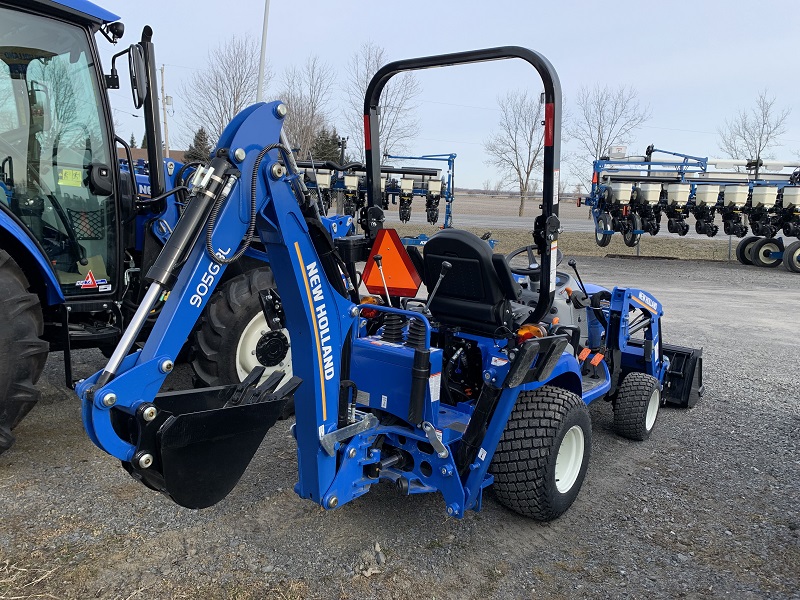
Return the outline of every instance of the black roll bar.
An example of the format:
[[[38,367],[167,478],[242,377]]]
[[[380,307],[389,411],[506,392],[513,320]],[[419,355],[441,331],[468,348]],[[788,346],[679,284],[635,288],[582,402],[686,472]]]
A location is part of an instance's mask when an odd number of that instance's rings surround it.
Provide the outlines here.
[[[556,180],[560,172],[560,145],[562,102],[560,83],[555,69],[545,57],[532,50],[516,46],[506,46],[493,48],[402,60],[389,63],[378,70],[367,87],[364,105],[365,147],[367,171],[367,211],[370,216],[376,215],[381,218],[368,218],[369,226],[366,233],[370,240],[374,238],[383,221],[380,205],[380,183],[379,98],[386,84],[393,76],[401,72],[513,58],[525,60],[537,70],[543,82],[545,107],[544,136],[543,195],[542,213],[535,218],[533,237],[540,256],[540,273],[539,300],[531,319],[538,322],[549,311],[554,297],[558,231],[560,224],[558,217],[558,184]]]

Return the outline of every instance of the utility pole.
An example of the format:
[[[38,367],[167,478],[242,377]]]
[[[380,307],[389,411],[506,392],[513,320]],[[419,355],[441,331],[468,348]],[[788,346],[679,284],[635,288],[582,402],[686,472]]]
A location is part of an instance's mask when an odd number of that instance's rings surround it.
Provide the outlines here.
[[[169,159],[169,142],[167,118],[167,104],[172,105],[172,96],[165,96],[165,84],[164,80],[165,72],[165,68],[162,63],[161,72],[161,102],[163,111],[164,133],[164,157]]]
[[[258,84],[256,101],[260,103],[263,99],[263,91],[266,63],[266,48],[268,24],[270,4],[270,0],[265,0],[265,5],[263,26],[261,40],[261,47],[259,67],[258,78]]]

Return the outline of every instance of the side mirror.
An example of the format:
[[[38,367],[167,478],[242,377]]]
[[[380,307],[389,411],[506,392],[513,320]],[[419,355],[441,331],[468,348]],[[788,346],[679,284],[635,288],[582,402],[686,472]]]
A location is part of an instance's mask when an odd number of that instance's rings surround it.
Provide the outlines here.
[[[143,51],[140,45],[136,44],[130,46],[128,51],[129,59],[129,68],[134,107],[138,109],[142,107],[147,93],[147,75]]]
[[[29,100],[31,120],[31,126],[33,131],[40,132],[49,130],[51,126],[50,109],[50,100],[46,89],[42,86],[34,87],[40,84],[33,82],[29,93]]]

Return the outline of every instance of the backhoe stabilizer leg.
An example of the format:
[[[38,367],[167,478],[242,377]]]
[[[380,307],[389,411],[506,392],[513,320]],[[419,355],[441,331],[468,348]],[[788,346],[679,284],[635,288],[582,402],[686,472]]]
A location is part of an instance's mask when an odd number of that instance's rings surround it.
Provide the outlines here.
[[[263,369],[257,369],[241,384],[158,394],[152,404],[143,404],[127,422],[120,421],[120,430],[127,430],[132,438],[137,438],[136,451],[131,462],[123,462],[123,466],[133,477],[152,489],[159,490],[181,506],[194,509],[209,507],[225,498],[239,481],[267,432],[277,421],[285,405],[303,381],[294,376],[278,389],[274,389],[285,375],[281,372],[275,372],[258,386]]]

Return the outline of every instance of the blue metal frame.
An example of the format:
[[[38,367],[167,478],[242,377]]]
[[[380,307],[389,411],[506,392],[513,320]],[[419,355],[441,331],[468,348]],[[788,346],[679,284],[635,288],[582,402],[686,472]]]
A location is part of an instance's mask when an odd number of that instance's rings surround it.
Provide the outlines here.
[[[445,406],[440,403],[443,351],[430,345],[433,328],[424,313],[370,304],[369,309],[398,315],[420,322],[424,330],[420,347],[386,342],[380,335],[369,336],[359,314],[361,308],[337,292],[309,233],[309,227],[294,188],[300,174],[283,175],[277,148],[265,151],[280,140],[283,112],[277,102],[256,104],[242,111],[226,128],[216,148],[236,167],[237,175],[215,173],[221,187],[231,184],[229,196],[219,205],[211,242],[217,258],[233,256],[245,236],[250,220],[251,184],[254,188],[256,229],[268,252],[293,346],[294,374],[304,381],[294,395],[297,418],[293,431],[297,444],[299,478],[295,491],[331,510],[365,493],[376,480],[364,468],[381,460],[383,447],[397,448],[413,457],[413,464],[379,469],[379,478],[406,482],[408,493],[442,492],[450,516],[462,517],[467,509],[480,510],[482,490],[494,481],[488,469],[520,391],[532,391],[550,383],[580,389],[581,366],[573,354],[562,352],[551,369],[545,352],[533,355],[521,353],[513,360],[531,360],[522,370],[534,368],[541,359],[547,368],[536,380],[512,387],[506,385],[513,359],[505,350],[507,339],[449,331],[479,348],[484,389],[499,389],[499,397],[486,427],[478,454],[460,477],[454,453],[465,429],[450,427],[455,423],[467,424],[474,409],[474,401]],[[154,399],[183,344],[227,267],[208,255],[202,239],[191,246],[144,348],[79,384],[76,389],[81,399],[84,427],[95,445],[123,461],[130,462],[138,450],[112,427],[111,410],[135,415],[138,408]],[[649,356],[630,342],[633,325],[627,321],[632,307],[640,304],[649,316],[645,338],[655,345],[650,355],[651,370],[663,379],[665,367],[657,352],[660,341],[660,303],[641,290],[615,289],[605,317],[617,327],[618,340],[605,340],[633,364]],[[364,428],[326,450],[323,440],[340,426],[340,381],[351,379],[357,388],[355,422]],[[420,352],[427,353],[428,384],[416,389],[411,374]],[[604,384],[583,397],[587,403],[607,394],[614,375],[603,364]],[[539,339],[556,351],[568,342],[564,334]],[[550,150],[550,161],[558,165],[558,148]],[[442,442],[444,450],[434,451],[434,435]],[[343,372],[343,351],[349,352],[347,372]],[[392,419],[375,420],[374,415],[392,414]],[[561,100],[555,86],[551,91],[556,104]],[[150,308],[143,304],[138,315],[146,315]],[[556,107],[549,109],[557,123]],[[124,356],[124,345],[114,353]],[[256,167],[257,156],[265,159]]]
[[[446,202],[445,213],[444,228],[448,228],[452,227],[452,203],[454,199],[454,164],[457,154],[453,153],[447,154],[430,154],[419,156],[384,155],[386,159],[409,160],[422,160],[443,162],[447,162],[447,171],[445,189],[443,196]]]
[[[682,218],[691,214],[713,225],[714,214],[723,214],[723,220],[730,214],[742,212],[755,218],[774,215],[776,229],[780,229],[786,223],[798,223],[796,231],[800,231],[800,217],[795,210],[793,214],[781,214],[792,211],[785,211],[779,201],[775,206],[768,209],[751,207],[749,199],[746,206],[740,211],[727,208],[724,203],[724,191],[721,191],[715,204],[705,207],[704,211],[696,205],[696,195],[699,188],[705,185],[748,185],[750,194],[757,187],[769,186],[777,187],[779,191],[788,186],[793,188],[797,184],[790,181],[784,176],[776,179],[766,176],[746,181],[739,179],[726,178],[724,173],[707,180],[688,179],[690,175],[703,174],[707,176],[714,173],[708,171],[709,161],[708,157],[701,157],[659,149],[651,149],[649,156],[658,153],[680,158],[681,162],[658,160],[603,159],[594,161],[592,183],[589,197],[582,202],[591,208],[591,214],[597,234],[613,235],[618,229],[601,229],[600,216],[611,212],[611,207],[605,198],[611,187],[599,180],[601,173],[611,174],[622,171],[647,171],[647,176],[640,177],[642,182],[659,181],[659,176],[668,178],[670,183],[684,183],[691,186],[687,202],[682,204],[678,211]],[[669,212],[669,208],[662,197],[656,208],[658,212]],[[741,227],[733,234],[743,238],[747,231],[747,227]],[[648,229],[634,229],[631,233],[638,235],[649,233]],[[712,237],[717,234],[718,228],[708,228],[708,235]],[[631,192],[636,184],[631,180]],[[627,205],[627,199],[623,203]]]

